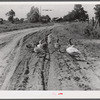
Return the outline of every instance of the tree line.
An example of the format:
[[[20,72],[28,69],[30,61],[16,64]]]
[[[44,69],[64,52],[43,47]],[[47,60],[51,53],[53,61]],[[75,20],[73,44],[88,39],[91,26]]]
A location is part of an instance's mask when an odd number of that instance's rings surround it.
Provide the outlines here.
[[[89,21],[89,16],[87,11],[85,11],[81,4],[76,4],[75,3],[74,8],[72,11],[60,18],[53,18],[52,20],[55,21],[59,21],[57,22],[62,21],[70,21],[68,22],[77,21]],[[33,8],[32,6],[29,12],[28,12],[26,16],[27,16],[27,18],[28,22],[33,23],[39,22],[46,23],[51,21],[51,20],[50,16],[48,15],[41,15],[41,13],[38,8],[33,6]],[[15,11],[11,9],[11,10],[4,15],[8,16],[8,21],[12,23],[18,22],[23,23],[24,19],[24,18],[19,19],[18,17],[14,18],[15,16]],[[98,20],[100,26],[100,4],[97,4],[97,6],[96,4],[94,8],[95,12],[95,19]],[[4,19],[0,18],[0,23],[3,24],[3,20]]]

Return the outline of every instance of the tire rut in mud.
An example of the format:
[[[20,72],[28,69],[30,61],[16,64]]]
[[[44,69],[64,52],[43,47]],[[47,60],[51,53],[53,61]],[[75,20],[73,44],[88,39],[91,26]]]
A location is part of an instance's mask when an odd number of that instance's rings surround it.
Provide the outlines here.
[[[27,49],[26,47],[26,43],[34,43],[34,40],[36,43],[36,39],[39,37],[36,38],[36,36],[34,39],[34,34],[31,34],[31,35],[24,37],[23,42],[23,44],[20,51],[20,54],[18,62],[19,62],[13,75],[8,86],[8,90],[46,90],[47,86],[48,77],[49,71],[49,65],[50,67],[49,62],[50,64],[49,59],[49,55],[48,52],[45,56],[45,57],[40,58],[35,55],[37,54],[33,53],[32,54],[32,49]],[[37,34],[39,33],[35,32],[37,33]],[[36,34],[35,35],[37,36]],[[30,41],[31,40],[33,41]]]

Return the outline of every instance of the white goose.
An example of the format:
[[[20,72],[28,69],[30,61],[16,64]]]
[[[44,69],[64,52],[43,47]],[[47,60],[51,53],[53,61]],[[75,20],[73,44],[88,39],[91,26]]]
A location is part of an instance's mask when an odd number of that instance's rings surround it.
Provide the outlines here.
[[[75,55],[80,55],[81,53],[78,49],[73,46],[75,45],[73,45],[67,48],[66,49],[67,53],[69,53],[69,54],[74,56]]]
[[[41,49],[42,45],[42,40],[40,40],[38,45],[36,46]]]
[[[72,56],[80,56],[81,54],[81,52],[76,48],[75,48],[74,44],[73,46],[71,41],[72,39],[69,40],[70,46],[66,48],[66,52]]]
[[[34,51],[34,52],[39,53],[45,53],[45,51],[47,47],[47,43],[45,42],[46,43],[42,43],[42,40],[40,40],[38,45],[35,46]]]

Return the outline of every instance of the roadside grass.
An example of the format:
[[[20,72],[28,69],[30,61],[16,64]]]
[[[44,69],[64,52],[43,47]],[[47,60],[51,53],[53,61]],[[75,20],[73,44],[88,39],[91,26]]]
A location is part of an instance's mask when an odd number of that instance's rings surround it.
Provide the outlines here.
[[[100,37],[100,29],[99,24],[96,28],[91,25],[91,23],[88,24],[88,22],[69,22],[71,23],[66,22],[65,24],[65,22],[63,23],[66,27],[66,29],[68,29],[70,33],[71,35],[72,33],[72,37],[78,39],[78,38],[82,39],[80,38],[85,39],[99,39]]]
[[[82,22],[84,23],[80,22],[76,22],[69,24],[69,30],[71,34],[72,34],[74,38],[85,38],[84,35],[84,30],[88,24],[87,22]]]

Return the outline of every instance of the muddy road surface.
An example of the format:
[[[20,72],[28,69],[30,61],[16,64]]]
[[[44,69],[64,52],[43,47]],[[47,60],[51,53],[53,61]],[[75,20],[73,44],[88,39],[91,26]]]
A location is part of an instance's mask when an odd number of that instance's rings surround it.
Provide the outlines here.
[[[85,41],[84,39],[81,39],[81,36],[76,39],[74,39],[76,44],[78,44],[76,46],[82,53],[82,58],[78,60],[75,59],[65,52],[65,49],[68,44],[68,39],[74,37],[75,34],[71,33],[68,25],[54,24],[56,25],[51,26],[35,28],[28,29],[17,31],[2,33],[0,36],[0,89],[3,90],[100,90],[100,58],[99,49],[98,45],[100,44],[99,39],[96,43],[96,39],[94,42],[88,41],[90,40]],[[45,55],[45,56],[38,55],[32,51],[34,46],[31,48],[27,48],[27,45],[32,44],[32,45],[40,40],[44,38],[51,33],[54,38],[52,38],[52,43],[48,45],[48,51]],[[54,48],[54,43],[56,42],[57,38],[59,38],[61,47],[60,46],[60,50]],[[81,59],[86,59],[84,60]]]

